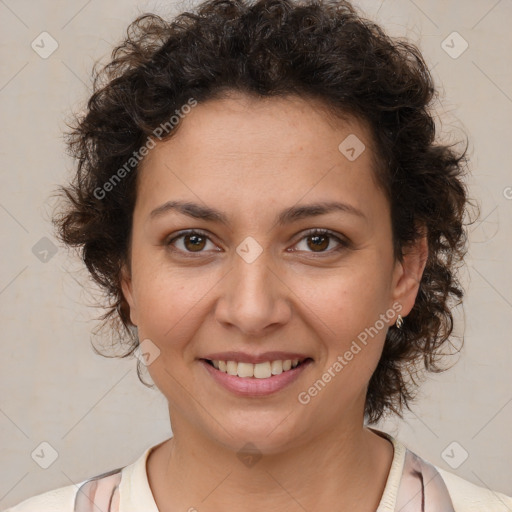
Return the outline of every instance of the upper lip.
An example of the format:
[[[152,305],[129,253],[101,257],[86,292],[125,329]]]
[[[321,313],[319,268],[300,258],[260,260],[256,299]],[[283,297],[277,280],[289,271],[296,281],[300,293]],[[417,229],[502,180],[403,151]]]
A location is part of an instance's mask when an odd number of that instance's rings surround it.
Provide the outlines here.
[[[263,362],[279,360],[290,360],[299,359],[299,361],[310,358],[310,356],[300,353],[276,351],[266,352],[259,354],[251,354],[243,352],[227,351],[229,352],[221,352],[209,354],[200,359],[228,361],[242,362],[255,364]]]

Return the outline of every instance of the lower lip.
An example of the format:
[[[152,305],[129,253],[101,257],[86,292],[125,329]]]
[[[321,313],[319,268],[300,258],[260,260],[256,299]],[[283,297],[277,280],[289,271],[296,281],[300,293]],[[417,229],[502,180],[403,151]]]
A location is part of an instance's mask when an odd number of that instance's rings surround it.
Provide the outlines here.
[[[204,360],[200,360],[201,363],[216,381],[228,390],[239,396],[250,397],[256,397],[269,395],[282,389],[296,380],[299,376],[313,361],[308,359],[295,368],[285,371],[278,375],[274,375],[268,378],[245,378],[227,374],[217,369]]]

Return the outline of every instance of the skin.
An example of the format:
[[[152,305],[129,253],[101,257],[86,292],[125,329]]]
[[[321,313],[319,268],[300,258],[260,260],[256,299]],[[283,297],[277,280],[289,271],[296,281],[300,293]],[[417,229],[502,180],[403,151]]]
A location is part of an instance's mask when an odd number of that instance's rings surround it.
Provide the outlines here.
[[[382,495],[393,458],[393,444],[362,425],[367,384],[380,358],[388,324],[305,406],[296,399],[329,369],[364,329],[374,325],[379,316],[398,304],[403,318],[412,310],[427,256],[427,246],[424,237],[406,252],[402,264],[393,258],[390,210],[386,197],[374,180],[372,142],[365,124],[356,119],[333,121],[317,101],[293,97],[261,100],[234,93],[196,106],[182,121],[174,137],[158,142],[146,157],[139,171],[129,267],[122,270],[122,290],[130,306],[131,321],[138,327],[139,340],[150,339],[161,352],[147,368],[153,380],[168,401],[173,437],[154,448],[147,461],[148,479],[159,510],[258,511],[376,510]],[[258,352],[273,350],[294,351],[307,354],[315,360],[291,385],[274,394],[261,398],[235,396],[215,382],[197,359],[209,353],[228,350]],[[345,202],[359,209],[365,217],[339,211],[278,226],[273,218],[286,207],[330,200]],[[225,212],[232,226],[169,212],[155,220],[148,220],[151,211],[168,200],[196,202]],[[355,161],[349,161],[337,147],[350,134],[356,134],[367,147]],[[262,253],[249,265],[235,250],[248,235],[262,247]],[[185,236],[166,246],[178,231],[192,228],[205,231],[209,238],[201,240],[199,254]],[[255,445],[263,457],[254,465],[246,467],[236,454],[248,441]],[[350,245],[343,247],[333,238],[321,239],[321,249],[304,232],[311,228],[326,228]]]

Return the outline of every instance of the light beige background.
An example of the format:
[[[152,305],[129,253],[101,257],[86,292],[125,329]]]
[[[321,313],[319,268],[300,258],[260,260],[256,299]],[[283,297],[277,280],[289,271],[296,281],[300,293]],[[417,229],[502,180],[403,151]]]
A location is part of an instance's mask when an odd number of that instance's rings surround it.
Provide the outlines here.
[[[0,510],[46,490],[70,484],[134,461],[145,448],[171,435],[166,403],[158,391],[145,388],[136,378],[135,359],[104,359],[90,349],[95,316],[101,312],[87,306],[97,293],[79,262],[61,248],[44,263],[32,251],[44,236],[55,242],[48,217],[53,205],[49,194],[70,175],[73,164],[65,154],[62,133],[70,110],[80,110],[89,93],[91,64],[98,58],[107,58],[114,44],[123,36],[127,23],[144,11],[174,14],[191,4],[132,0],[57,1],[0,0],[1,60],[0,90],[1,126],[0,150],[1,162],[0,222],[2,237],[0,276],[1,339],[0,454]],[[422,389],[418,403],[403,421],[387,421],[377,426],[392,433],[424,458],[477,484],[512,495],[512,427],[512,342],[510,334],[512,306],[511,238],[512,232],[512,145],[509,140],[512,115],[512,30],[512,2],[505,0],[436,1],[407,0],[367,1],[356,3],[371,18],[381,23],[392,35],[409,37],[421,47],[443,95],[442,130],[460,140],[460,129],[470,132],[473,177],[470,191],[481,200],[482,220],[471,228],[471,244],[465,276],[467,296],[459,331],[465,326],[465,348],[453,370],[431,377]],[[30,455],[44,441],[56,450],[59,456],[48,469],[42,469]],[[46,30],[58,43],[58,49],[44,60],[30,46]],[[470,46],[457,58],[450,57],[441,44],[455,30]],[[456,51],[462,44],[452,37],[446,41]],[[464,449],[469,456],[456,470],[452,466],[464,456]]]

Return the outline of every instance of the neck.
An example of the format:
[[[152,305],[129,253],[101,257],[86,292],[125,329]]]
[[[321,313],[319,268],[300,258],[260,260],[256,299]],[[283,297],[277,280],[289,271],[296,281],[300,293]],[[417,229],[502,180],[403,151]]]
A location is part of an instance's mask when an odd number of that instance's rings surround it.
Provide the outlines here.
[[[191,510],[195,507],[202,511],[220,512],[240,509],[249,512],[264,510],[268,512],[330,509],[360,511],[376,510],[385,487],[393,456],[393,444],[361,425],[348,428],[342,424],[334,430],[320,432],[314,440],[310,437],[279,453],[258,453],[252,458],[241,458],[240,454],[199,433],[188,425],[173,422],[174,437],[157,447],[148,457],[147,468],[149,482],[159,510],[163,512],[174,510]]]

